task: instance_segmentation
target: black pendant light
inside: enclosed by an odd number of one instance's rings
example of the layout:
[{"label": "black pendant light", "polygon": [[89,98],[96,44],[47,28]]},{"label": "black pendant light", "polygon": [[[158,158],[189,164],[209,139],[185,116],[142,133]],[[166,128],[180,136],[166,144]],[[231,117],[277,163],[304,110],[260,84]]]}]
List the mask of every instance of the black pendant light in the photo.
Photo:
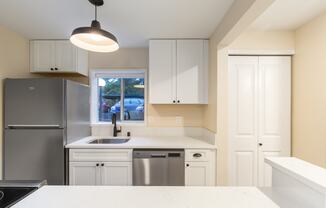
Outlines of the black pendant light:
[{"label": "black pendant light", "polygon": [[73,31],[71,35],[70,40],[76,46],[86,50],[97,52],[113,52],[119,49],[119,45],[116,37],[108,31],[101,29],[100,23],[97,20],[97,8],[98,6],[102,6],[104,4],[103,0],[89,0],[89,2],[93,4],[95,7],[95,20],[93,20],[90,27],[81,27],[77,28]]}]

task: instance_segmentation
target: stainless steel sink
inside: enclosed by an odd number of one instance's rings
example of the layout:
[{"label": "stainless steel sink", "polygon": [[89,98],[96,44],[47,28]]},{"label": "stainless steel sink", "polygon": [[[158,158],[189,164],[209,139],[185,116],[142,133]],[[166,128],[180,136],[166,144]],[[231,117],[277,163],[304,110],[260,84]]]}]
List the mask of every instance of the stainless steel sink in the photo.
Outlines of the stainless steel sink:
[{"label": "stainless steel sink", "polygon": [[120,144],[128,142],[131,139],[129,138],[103,138],[99,139],[96,139],[89,142],[89,144]]}]

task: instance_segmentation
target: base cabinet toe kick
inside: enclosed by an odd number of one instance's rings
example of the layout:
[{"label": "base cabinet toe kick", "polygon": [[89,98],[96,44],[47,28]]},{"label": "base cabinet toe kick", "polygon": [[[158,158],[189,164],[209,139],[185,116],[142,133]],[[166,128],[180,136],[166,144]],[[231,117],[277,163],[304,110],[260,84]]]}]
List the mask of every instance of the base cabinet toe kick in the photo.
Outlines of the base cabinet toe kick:
[{"label": "base cabinet toe kick", "polygon": [[[150,162],[159,161],[151,164],[159,165],[161,170],[172,168],[176,170],[156,171],[152,172],[151,174],[164,174],[159,177],[166,177],[168,181],[173,181],[173,176],[169,176],[170,172],[177,171],[183,175],[178,178],[184,181],[176,183],[172,182],[166,185],[202,186],[216,186],[216,151],[212,149],[184,149],[180,150],[180,153],[176,151],[170,152],[170,156],[166,150],[168,149],[153,149],[158,152],[164,152],[167,154],[154,154],[153,159],[145,158],[138,160],[132,156],[139,149],[69,149],[69,185],[87,185],[126,186],[137,185],[134,180],[133,174],[136,170],[133,169],[140,166],[144,167],[143,176],[146,180],[148,174]],[[151,149],[143,149],[141,150],[151,151]],[[133,161],[137,161],[136,167]],[[165,161],[163,157],[168,157]],[[148,185],[154,185],[149,182]],[[178,153],[180,157],[176,157]]]}]

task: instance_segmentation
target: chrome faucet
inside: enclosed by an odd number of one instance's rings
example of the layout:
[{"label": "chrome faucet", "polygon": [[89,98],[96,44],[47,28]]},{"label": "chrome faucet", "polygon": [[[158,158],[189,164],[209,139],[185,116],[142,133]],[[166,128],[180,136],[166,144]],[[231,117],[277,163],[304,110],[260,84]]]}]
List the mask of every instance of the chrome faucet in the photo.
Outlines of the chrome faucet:
[{"label": "chrome faucet", "polygon": [[117,134],[121,132],[121,126],[118,130],[116,122],[117,117],[116,119],[116,114],[114,114],[116,113],[112,114],[112,124],[114,125],[113,128],[113,137],[117,137]]}]

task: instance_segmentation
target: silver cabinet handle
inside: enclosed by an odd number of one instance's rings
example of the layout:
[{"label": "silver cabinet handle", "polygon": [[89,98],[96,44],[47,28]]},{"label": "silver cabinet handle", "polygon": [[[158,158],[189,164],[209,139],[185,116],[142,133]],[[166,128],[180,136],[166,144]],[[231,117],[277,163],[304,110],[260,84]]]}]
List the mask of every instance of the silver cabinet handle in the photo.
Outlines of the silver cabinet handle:
[{"label": "silver cabinet handle", "polygon": [[36,128],[60,128],[60,125],[8,125],[8,128],[13,129],[21,129]]},{"label": "silver cabinet handle", "polygon": [[198,158],[202,156],[203,155],[199,153],[195,153],[194,155],[193,153],[193,157],[194,157]]}]

